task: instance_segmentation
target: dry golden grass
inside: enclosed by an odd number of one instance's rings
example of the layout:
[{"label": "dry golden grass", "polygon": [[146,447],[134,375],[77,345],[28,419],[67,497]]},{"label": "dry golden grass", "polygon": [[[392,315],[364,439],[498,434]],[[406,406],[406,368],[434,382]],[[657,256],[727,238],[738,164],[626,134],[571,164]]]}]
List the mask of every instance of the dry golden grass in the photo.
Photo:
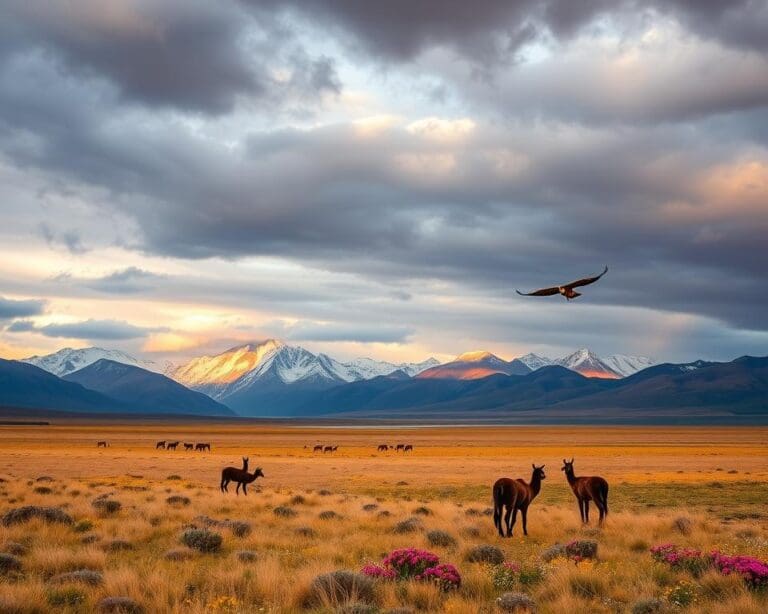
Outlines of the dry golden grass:
[{"label": "dry golden grass", "polygon": [[[461,589],[443,594],[435,586],[418,582],[377,584],[377,612],[405,606],[422,612],[491,613],[502,590],[494,586],[490,567],[465,561],[468,549],[479,544],[496,544],[509,560],[544,568],[544,579],[534,585],[514,588],[532,596],[541,612],[629,612],[639,598],[661,598],[680,581],[692,581],[697,597],[689,612],[768,612],[768,595],[747,590],[741,581],[709,572],[697,579],[652,562],[647,548],[662,541],[768,558],[768,530],[765,526],[768,474],[765,429],[612,429],[594,428],[328,429],[202,425],[69,425],[54,427],[2,427],[0,437],[0,513],[24,505],[60,506],[73,517],[75,525],[51,525],[38,520],[0,528],[0,553],[11,543],[23,544],[22,573],[0,576],[0,612],[92,612],[103,597],[125,596],[143,605],[147,612],[302,612],[315,576],[338,569],[357,570],[398,547],[414,546],[429,549],[462,571]],[[490,484],[501,475],[528,478],[531,462],[546,463],[548,476],[529,514],[529,536],[500,540],[486,511],[490,504]],[[576,456],[577,473],[602,473],[611,483],[611,514],[604,530],[580,527],[576,505],[559,470],[562,456]],[[166,552],[183,548],[179,538],[188,525],[201,526],[200,515],[217,520],[244,520],[253,530],[240,538],[227,528],[211,528],[223,536],[221,551],[167,559]],[[251,456],[251,467],[261,466],[267,477],[251,485],[249,497],[220,494],[217,479],[224,464],[238,464],[241,455]],[[539,555],[551,545],[580,537],[599,541],[598,562],[577,564],[560,559],[542,565]],[[157,439],[213,442],[213,453],[154,451]],[[101,585],[50,583],[53,575],[87,568],[104,574]],[[423,506],[431,513],[418,515],[422,528],[411,534],[394,534],[393,525],[412,516]],[[101,515],[90,503],[102,494],[123,504],[117,514]],[[375,453],[377,443],[412,442],[415,454]],[[314,454],[302,446],[318,442],[339,444],[336,456]],[[426,532],[445,530],[457,543],[431,547]],[[190,505],[170,505],[165,500],[174,494],[190,498]],[[295,510],[295,516],[281,517],[272,511],[281,505]],[[109,439],[111,448],[96,450],[96,439]],[[238,552],[253,551],[255,560],[242,561]],[[52,488],[50,493],[33,492],[40,484]],[[338,516],[322,520],[323,511],[334,511]],[[53,482],[36,482],[40,476],[52,476]],[[131,549],[113,549],[124,541]]]}]

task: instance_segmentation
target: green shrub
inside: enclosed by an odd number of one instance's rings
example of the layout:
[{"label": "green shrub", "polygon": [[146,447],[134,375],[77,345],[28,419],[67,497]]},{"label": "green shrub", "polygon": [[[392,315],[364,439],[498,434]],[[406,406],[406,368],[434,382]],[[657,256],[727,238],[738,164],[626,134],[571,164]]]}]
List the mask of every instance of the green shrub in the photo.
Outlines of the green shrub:
[{"label": "green shrub", "polygon": [[189,529],[181,535],[181,541],[184,545],[202,552],[210,553],[219,551],[222,543],[222,535],[205,529]]}]

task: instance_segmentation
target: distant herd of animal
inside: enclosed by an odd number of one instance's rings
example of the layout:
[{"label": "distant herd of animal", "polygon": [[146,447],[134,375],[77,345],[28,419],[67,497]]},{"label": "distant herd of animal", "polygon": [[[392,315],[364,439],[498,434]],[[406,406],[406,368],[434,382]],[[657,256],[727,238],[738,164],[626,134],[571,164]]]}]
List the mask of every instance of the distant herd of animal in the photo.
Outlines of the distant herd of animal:
[{"label": "distant herd of animal", "polygon": [[[521,515],[524,535],[527,535],[527,514],[529,506],[540,492],[542,483],[545,478],[544,465],[538,466],[532,463],[532,473],[530,481],[526,483],[523,479],[501,478],[494,483],[492,490],[494,524],[501,537],[512,537],[518,511]],[[589,524],[589,506],[592,501],[599,511],[599,524],[602,525],[608,514],[608,482],[600,476],[576,476],[574,469],[574,458],[569,461],[563,459],[562,471],[577,500],[582,523]],[[229,466],[222,470],[220,486],[221,492],[228,492],[229,482],[237,482],[236,495],[242,489],[247,496],[247,486],[259,477],[265,477],[261,468],[256,468],[251,474],[248,470],[249,458],[243,457],[243,468]],[[377,448],[378,453],[392,450],[406,452],[414,450],[412,444],[399,444],[395,446],[380,444]],[[183,442],[184,450],[211,451],[211,444],[207,442],[194,444]],[[312,445],[312,452],[330,453],[337,452],[339,445]],[[181,441],[158,441],[154,449],[176,450]],[[107,441],[97,441],[97,447],[105,449],[109,445]],[[303,449],[310,449],[306,444]]]}]

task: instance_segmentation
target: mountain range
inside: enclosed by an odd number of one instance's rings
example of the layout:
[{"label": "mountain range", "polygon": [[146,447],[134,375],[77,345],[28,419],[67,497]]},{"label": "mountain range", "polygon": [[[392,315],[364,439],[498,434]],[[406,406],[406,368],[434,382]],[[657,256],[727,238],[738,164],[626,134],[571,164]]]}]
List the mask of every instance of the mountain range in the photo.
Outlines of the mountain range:
[{"label": "mountain range", "polygon": [[647,358],[618,355],[602,358],[586,348],[555,360],[530,353],[508,362],[488,352],[467,352],[442,365],[433,358],[420,363],[392,363],[363,358],[346,362],[272,339],[235,347],[214,356],[204,356],[173,368],[162,367],[170,377],[163,376],[157,363],[148,364],[120,351],[95,348],[79,350],[65,349],[48,356],[33,356],[25,362],[0,361],[0,407],[41,408],[87,412],[251,416],[326,416],[405,419],[552,421],[657,421],[684,420],[697,415],[701,420],[768,420],[768,359],[744,357],[728,363],[699,361],[683,364],[654,364]]}]

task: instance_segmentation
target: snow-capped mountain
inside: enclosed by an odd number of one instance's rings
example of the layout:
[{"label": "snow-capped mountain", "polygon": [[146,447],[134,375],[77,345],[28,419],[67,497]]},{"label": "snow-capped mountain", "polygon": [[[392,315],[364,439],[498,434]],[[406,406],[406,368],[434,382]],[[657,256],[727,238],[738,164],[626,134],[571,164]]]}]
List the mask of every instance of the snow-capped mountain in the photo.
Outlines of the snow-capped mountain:
[{"label": "snow-capped mountain", "polygon": [[33,356],[22,360],[60,377],[79,370],[100,360],[105,359],[120,363],[139,367],[150,371],[162,373],[166,366],[152,361],[139,359],[119,350],[112,350],[96,347],[79,349],[65,348],[51,354],[40,356]]},{"label": "snow-capped mountain", "polygon": [[523,375],[530,372],[530,368],[518,360],[508,362],[487,351],[474,351],[464,353],[456,357],[453,361],[427,369],[416,376],[420,379],[451,379],[468,380],[484,378],[494,374]]},{"label": "snow-capped mountain", "polygon": [[618,354],[601,359],[609,368],[623,377],[626,377],[656,364],[652,359],[642,356],[629,356]]},{"label": "snow-capped mountain", "polygon": [[267,379],[285,384],[319,382],[342,383],[369,379],[401,370],[411,376],[440,363],[433,358],[420,363],[409,363],[397,364],[363,358],[348,362],[339,361],[325,354],[314,354],[298,346],[290,346],[278,340],[269,339],[262,342],[247,344],[232,348],[218,355],[197,358],[173,371],[170,376],[182,384],[205,392],[217,398],[223,398],[254,385],[258,380]]},{"label": "snow-capped mountain", "polygon": [[517,359],[526,365],[533,371],[545,366],[549,366],[555,364],[556,361],[547,357],[541,356],[534,353],[529,353]]},{"label": "snow-capped mountain", "polygon": [[590,350],[586,348],[582,348],[556,361],[557,364],[577,372],[587,377],[593,377],[613,379],[621,378],[621,374],[608,365],[598,356]]}]

